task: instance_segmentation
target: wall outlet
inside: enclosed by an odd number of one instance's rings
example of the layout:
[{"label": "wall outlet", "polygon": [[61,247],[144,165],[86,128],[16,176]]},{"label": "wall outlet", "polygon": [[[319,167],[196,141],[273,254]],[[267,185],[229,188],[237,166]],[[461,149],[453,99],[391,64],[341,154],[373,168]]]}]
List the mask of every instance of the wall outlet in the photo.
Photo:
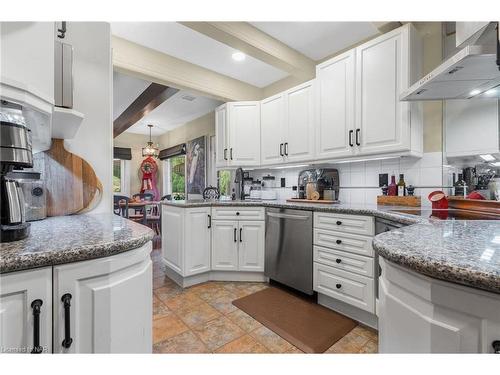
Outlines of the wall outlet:
[{"label": "wall outlet", "polygon": [[281,186],[282,188],[286,187],[286,180],[285,178],[281,178]]},{"label": "wall outlet", "polygon": [[385,185],[388,186],[388,174],[386,173],[384,174],[379,174],[379,187],[381,187]]}]

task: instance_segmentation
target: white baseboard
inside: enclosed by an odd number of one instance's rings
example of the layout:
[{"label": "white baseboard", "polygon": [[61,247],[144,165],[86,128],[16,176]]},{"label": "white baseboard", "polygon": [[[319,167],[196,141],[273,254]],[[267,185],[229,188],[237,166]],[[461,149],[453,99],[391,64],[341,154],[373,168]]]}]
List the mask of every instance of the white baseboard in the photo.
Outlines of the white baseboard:
[{"label": "white baseboard", "polygon": [[349,317],[363,324],[372,328],[377,329],[378,327],[378,317],[373,314],[353,306],[346,303],[322,294],[318,293],[318,304],[326,307],[339,313]]}]

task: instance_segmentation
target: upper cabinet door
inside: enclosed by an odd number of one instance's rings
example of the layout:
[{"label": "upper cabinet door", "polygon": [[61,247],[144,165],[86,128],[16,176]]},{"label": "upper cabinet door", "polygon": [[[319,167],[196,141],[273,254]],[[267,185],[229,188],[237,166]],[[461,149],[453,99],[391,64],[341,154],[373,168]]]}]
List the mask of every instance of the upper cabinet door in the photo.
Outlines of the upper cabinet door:
[{"label": "upper cabinet door", "polygon": [[39,307],[39,347],[45,353],[52,353],[52,267],[39,268],[41,269],[16,272],[0,275],[0,348],[3,353],[31,353],[34,348],[34,335],[36,328],[34,324],[36,311]]},{"label": "upper cabinet door", "polygon": [[215,137],[216,147],[216,167],[222,167],[228,165],[228,148],[227,115],[227,108],[225,104],[215,109],[215,131],[216,139]]},{"label": "upper cabinet door", "polygon": [[229,154],[230,164],[238,166],[255,166],[260,164],[260,102],[254,101],[246,101],[244,102],[233,102],[227,104],[229,109],[228,113],[229,133]]},{"label": "upper cabinet door", "polygon": [[[54,300],[53,323],[53,337],[54,353],[152,353],[152,347],[152,262],[150,256],[152,246],[151,241],[141,247],[124,253],[97,259],[61,265],[53,267],[53,292]],[[69,318],[70,337],[72,341],[69,347],[63,345],[63,341],[66,337],[65,328],[66,318]],[[70,297],[69,313],[65,313],[65,302]]]},{"label": "upper cabinet door", "polygon": [[286,121],[287,127],[285,137],[284,153],[287,161],[300,161],[309,160],[314,157],[315,128],[314,99],[314,80],[305,83],[285,92],[286,102]]},{"label": "upper cabinet door", "polygon": [[410,150],[410,132],[409,103],[399,101],[400,92],[407,88],[409,83],[409,25],[388,33],[356,48],[356,62],[357,66],[356,81],[356,117],[355,142],[361,154],[371,154]]},{"label": "upper cabinet door", "polygon": [[355,82],[355,50],[351,50],[317,66],[316,71],[317,83],[317,106],[316,147],[316,156],[319,158],[330,158],[350,156],[354,150],[354,104]]},{"label": "upper cabinet door", "polygon": [[283,133],[284,133],[285,102],[283,93],[266,99],[261,102],[261,165],[278,164],[283,161],[284,151]]},{"label": "upper cabinet door", "polygon": [[205,272],[210,271],[210,227],[211,221],[210,217],[211,211],[211,207],[200,207],[196,208],[186,209],[185,218],[186,222],[185,227],[185,241],[184,252],[185,264],[183,276],[189,276]]}]

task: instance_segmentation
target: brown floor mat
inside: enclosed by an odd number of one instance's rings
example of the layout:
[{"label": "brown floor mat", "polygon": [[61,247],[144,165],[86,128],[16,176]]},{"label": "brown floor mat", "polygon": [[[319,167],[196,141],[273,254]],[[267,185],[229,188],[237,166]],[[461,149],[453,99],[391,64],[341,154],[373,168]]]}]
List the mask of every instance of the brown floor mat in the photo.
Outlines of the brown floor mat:
[{"label": "brown floor mat", "polygon": [[322,353],[353,329],[358,323],[346,317],[315,303],[311,302],[280,289],[271,287],[234,301],[233,304],[274,332],[306,353]]}]

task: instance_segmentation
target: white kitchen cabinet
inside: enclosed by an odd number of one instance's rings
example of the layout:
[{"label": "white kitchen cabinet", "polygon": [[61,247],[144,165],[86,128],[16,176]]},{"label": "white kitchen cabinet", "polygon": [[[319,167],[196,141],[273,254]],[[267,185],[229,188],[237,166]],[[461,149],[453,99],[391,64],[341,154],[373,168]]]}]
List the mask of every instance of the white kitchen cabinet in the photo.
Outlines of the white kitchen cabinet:
[{"label": "white kitchen cabinet", "polygon": [[316,107],[317,114],[316,135],[316,155],[318,159],[344,157],[352,155],[354,151],[354,137],[355,125],[354,121],[355,111],[355,50],[353,49],[321,64],[316,67],[317,88]]},{"label": "white kitchen cabinet", "polygon": [[451,100],[445,101],[444,110],[445,134],[445,151],[447,157],[455,157],[474,156],[482,154],[495,154],[500,152],[500,136],[499,129],[500,125],[498,100],[494,99],[483,99],[481,100]]},{"label": "white kitchen cabinet", "polygon": [[[53,319],[54,323],[53,334],[54,352],[59,353],[152,353],[152,263],[149,255],[151,251],[151,241],[140,248],[113,256],[53,267]],[[65,321],[69,318],[69,332],[65,332]],[[67,337],[72,340],[70,345],[63,345]],[[69,298],[70,307],[65,309],[65,301]]]},{"label": "white kitchen cabinet", "polygon": [[165,264],[179,275],[184,277],[206,272],[210,270],[210,252],[211,226],[212,222],[211,217],[210,207],[185,208],[169,206],[163,206],[162,210],[162,251]]},{"label": "white kitchen cabinet", "polygon": [[230,271],[234,271],[238,270],[238,222],[234,221],[214,220],[212,224],[212,270]]},{"label": "white kitchen cabinet", "polygon": [[265,221],[239,221],[239,242],[238,247],[239,263],[238,261],[240,271],[264,272],[264,260],[265,238]]},{"label": "white kitchen cabinet", "polygon": [[279,94],[266,99],[261,102],[261,164],[264,165],[281,164],[284,160],[284,135],[286,127],[285,124],[285,97],[283,94]]},{"label": "white kitchen cabinet", "polygon": [[260,165],[260,102],[254,101],[247,101],[243,102],[233,102],[227,103],[228,112],[229,146],[228,156],[230,165],[241,166],[256,166]]},{"label": "white kitchen cabinet", "polygon": [[227,106],[225,103],[224,105],[217,107],[215,111],[215,132],[216,140],[215,138],[216,146],[216,167],[223,167],[228,165],[228,156],[229,143],[228,134],[227,111]]},{"label": "white kitchen cabinet", "polygon": [[377,308],[379,319],[379,353],[494,353],[492,343],[500,339],[500,296],[497,294],[430,278],[394,264],[381,258],[380,265],[382,272],[379,281],[379,298]]},{"label": "white kitchen cabinet", "polygon": [[417,32],[411,25],[406,25],[383,35],[356,48],[356,116],[355,143],[359,148],[359,154],[381,154],[399,151],[407,151],[411,149],[411,128],[410,102],[399,102],[399,94],[410,86],[412,77],[411,65],[417,63],[411,60],[419,58],[412,50],[412,34]]},{"label": "white kitchen cabinet", "polygon": [[[39,269],[9,273],[0,275],[0,353],[31,353],[34,348],[34,334],[39,332],[39,345],[43,352],[52,353],[52,266]],[[40,309],[39,320],[39,328],[34,325],[37,305]]]}]

